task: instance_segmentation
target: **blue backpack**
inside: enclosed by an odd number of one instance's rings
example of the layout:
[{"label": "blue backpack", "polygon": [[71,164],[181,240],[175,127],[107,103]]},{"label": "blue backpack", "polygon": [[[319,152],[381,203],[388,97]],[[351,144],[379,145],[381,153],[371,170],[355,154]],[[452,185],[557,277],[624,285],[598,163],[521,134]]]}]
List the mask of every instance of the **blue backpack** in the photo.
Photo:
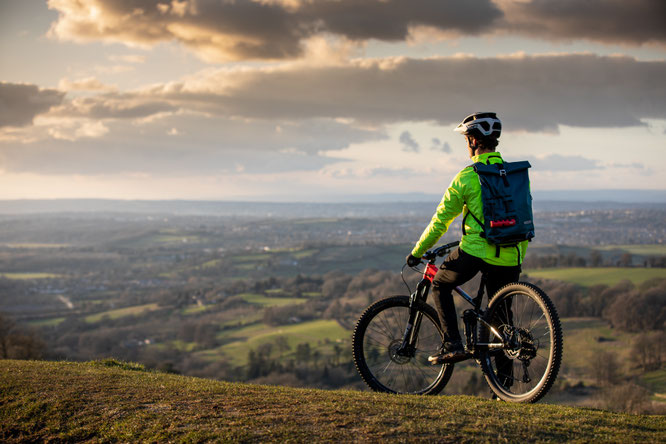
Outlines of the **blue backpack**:
[{"label": "blue backpack", "polygon": [[[499,257],[500,247],[508,247],[515,246],[522,241],[530,240],[535,236],[534,229],[532,206],[532,201],[528,171],[531,166],[528,161],[521,161],[492,164],[485,164],[479,161],[473,165],[474,170],[478,175],[481,186],[483,214],[483,223],[470,211],[466,214],[472,216],[483,229],[482,235],[488,242],[497,246],[496,256]],[[465,221],[463,220],[463,234],[465,234]]]}]

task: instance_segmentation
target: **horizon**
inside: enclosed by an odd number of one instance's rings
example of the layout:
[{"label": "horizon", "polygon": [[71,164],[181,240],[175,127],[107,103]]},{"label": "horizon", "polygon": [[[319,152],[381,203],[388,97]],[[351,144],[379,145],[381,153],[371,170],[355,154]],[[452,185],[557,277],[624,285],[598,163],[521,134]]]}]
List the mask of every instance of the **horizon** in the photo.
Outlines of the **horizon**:
[{"label": "horizon", "polygon": [[[388,193],[363,194],[344,196],[327,196],[322,200],[291,200],[287,198],[274,196],[259,196],[254,199],[240,199],[236,198],[218,199],[194,198],[165,198],[161,199],[141,198],[108,198],[86,197],[26,198],[4,199],[0,198],[0,202],[16,202],[20,201],[35,202],[64,201],[102,201],[125,202],[189,202],[212,203],[240,203],[255,204],[262,203],[277,204],[281,203],[290,204],[333,204],[412,203],[438,203],[442,195],[435,193],[414,192],[406,193]],[[595,203],[666,203],[666,190],[648,189],[604,189],[600,190],[590,189],[562,190],[533,190],[534,201],[550,202]]]},{"label": "horizon", "polygon": [[464,117],[475,111],[496,111],[504,125],[498,149],[507,161],[530,160],[532,189],[575,194],[581,190],[604,192],[621,187],[666,192],[666,45],[660,1],[648,0],[626,5],[612,0],[598,0],[595,14],[587,14],[577,2],[544,0],[479,0],[468,2],[413,0],[407,8],[401,1],[367,0],[362,7],[351,1],[252,0],[233,2],[147,0],[139,8],[106,0],[48,0],[28,2],[4,2],[0,7],[0,199],[103,199],[256,201],[266,196],[279,201],[357,200],[365,195],[422,193],[441,194],[456,173],[470,163],[463,138],[452,130]]}]

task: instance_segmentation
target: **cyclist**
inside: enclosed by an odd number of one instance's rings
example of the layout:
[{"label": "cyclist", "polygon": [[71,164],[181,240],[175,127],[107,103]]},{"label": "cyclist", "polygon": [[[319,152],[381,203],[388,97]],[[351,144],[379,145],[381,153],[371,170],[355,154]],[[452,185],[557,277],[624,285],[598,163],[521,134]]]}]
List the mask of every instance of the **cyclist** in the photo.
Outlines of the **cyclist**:
[{"label": "cyclist", "polygon": [[[459,247],[451,253],[441,266],[432,282],[432,291],[444,336],[442,345],[438,353],[428,358],[432,364],[456,362],[467,358],[460,336],[452,293],[454,288],[470,280],[480,271],[485,271],[487,278],[486,290],[490,297],[503,285],[518,281],[527,247],[527,240],[512,248],[498,248],[481,236],[483,217],[481,187],[478,176],[472,167],[468,166],[460,171],[454,178],[442,198],[430,222],[406,260],[408,265],[412,267],[420,263],[421,256],[435,244],[447,230],[454,219],[462,213],[463,235]],[[501,122],[493,111],[470,114],[454,130],[465,136],[469,155],[473,162],[482,162],[488,164],[503,163],[501,154],[495,151],[501,131]],[[504,374],[511,375],[512,361],[502,355],[497,355],[496,362],[498,369],[505,368]],[[507,380],[504,385],[510,385],[511,381]]]}]

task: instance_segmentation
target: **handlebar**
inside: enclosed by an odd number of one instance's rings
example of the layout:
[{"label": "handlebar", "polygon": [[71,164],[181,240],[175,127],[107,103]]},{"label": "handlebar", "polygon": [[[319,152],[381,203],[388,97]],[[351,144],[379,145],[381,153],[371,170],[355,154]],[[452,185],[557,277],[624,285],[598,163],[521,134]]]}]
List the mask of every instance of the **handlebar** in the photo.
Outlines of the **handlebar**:
[{"label": "handlebar", "polygon": [[437,248],[433,250],[430,250],[423,254],[423,259],[429,261],[434,261],[437,257],[441,257],[449,253],[450,249],[459,245],[460,241],[455,241]]}]

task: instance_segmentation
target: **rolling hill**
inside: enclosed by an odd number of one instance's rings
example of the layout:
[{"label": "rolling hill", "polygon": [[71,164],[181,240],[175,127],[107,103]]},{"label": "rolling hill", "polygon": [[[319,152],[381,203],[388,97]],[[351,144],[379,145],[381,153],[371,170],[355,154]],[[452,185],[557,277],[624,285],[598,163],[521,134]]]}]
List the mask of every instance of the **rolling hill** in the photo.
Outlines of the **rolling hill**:
[{"label": "rolling hill", "polygon": [[108,361],[86,363],[1,360],[0,365],[0,439],[4,442],[33,441],[107,441],[196,442],[210,440],[222,441],[291,442],[320,441],[385,441],[470,442],[482,441],[539,442],[565,441],[666,442],[666,417],[620,414],[605,411],[542,404],[532,405],[515,405],[463,396],[415,397],[348,391],[329,391],[231,383],[146,371],[139,365]]}]

